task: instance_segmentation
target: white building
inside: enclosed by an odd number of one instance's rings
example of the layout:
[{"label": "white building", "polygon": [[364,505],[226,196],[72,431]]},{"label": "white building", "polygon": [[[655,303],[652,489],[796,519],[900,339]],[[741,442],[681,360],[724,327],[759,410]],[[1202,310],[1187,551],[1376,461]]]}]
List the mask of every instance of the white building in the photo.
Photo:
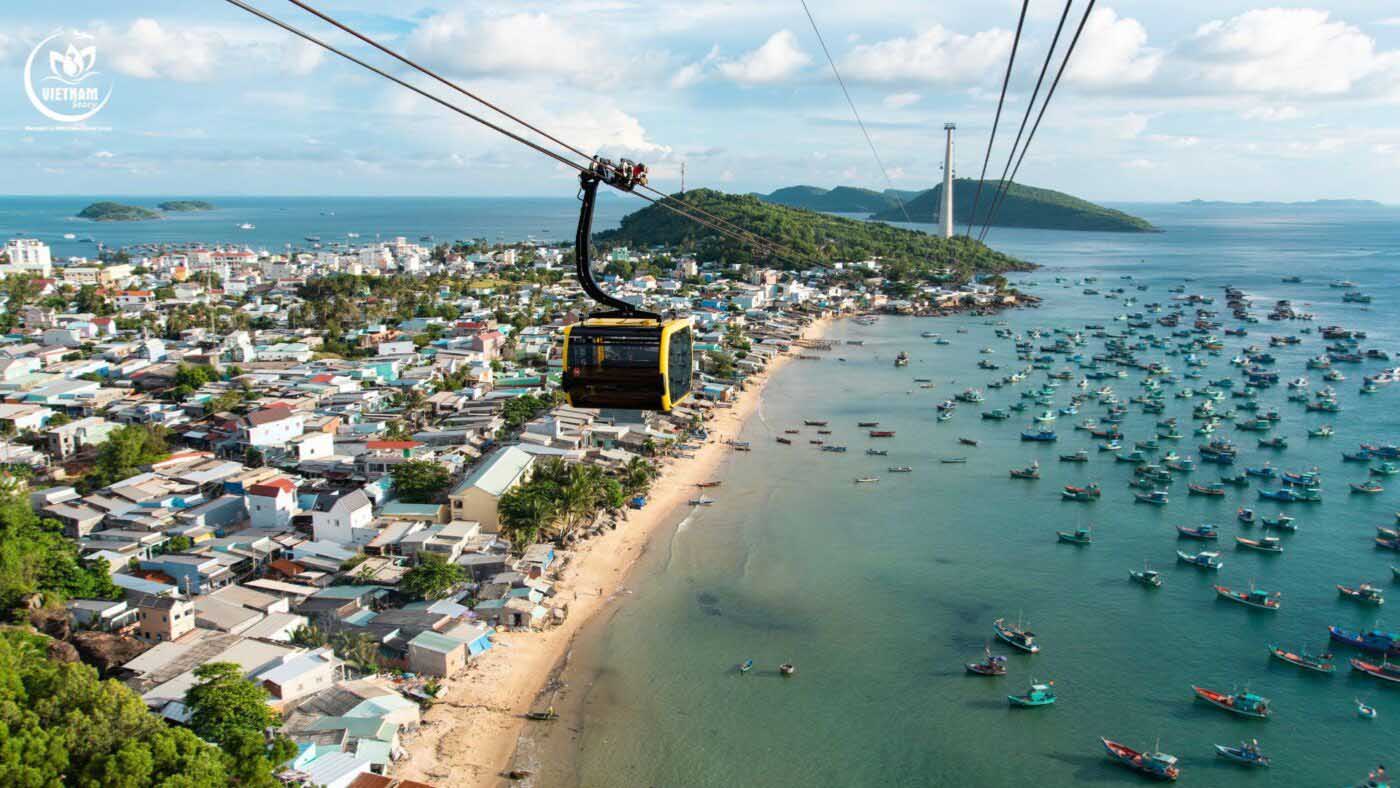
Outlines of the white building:
[{"label": "white building", "polygon": [[5,246],[5,252],[10,264],[3,267],[5,274],[22,273],[30,273],[46,278],[52,275],[52,262],[50,246],[36,239],[20,239],[10,239]]},{"label": "white building", "polygon": [[371,526],[373,515],[373,505],[364,491],[358,489],[348,493],[322,493],[311,508],[313,537],[317,542],[330,542],[342,545],[360,544],[368,541],[377,533]]}]

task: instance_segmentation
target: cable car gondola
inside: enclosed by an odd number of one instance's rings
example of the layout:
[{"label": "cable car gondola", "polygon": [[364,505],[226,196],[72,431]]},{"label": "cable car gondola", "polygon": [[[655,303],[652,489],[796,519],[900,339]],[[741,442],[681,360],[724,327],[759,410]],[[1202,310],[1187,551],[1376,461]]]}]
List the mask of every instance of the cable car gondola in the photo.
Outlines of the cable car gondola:
[{"label": "cable car gondola", "polygon": [[623,159],[618,165],[596,157],[589,169],[580,172],[580,210],[575,249],[577,276],[587,296],[611,310],[591,313],[586,321],[564,328],[563,366],[563,388],[571,406],[669,411],[690,394],[692,380],[693,338],[689,319],[665,319],[605,293],[594,280],[589,257],[591,226],[597,190],[601,182],[628,191],[646,182],[646,166]]}]

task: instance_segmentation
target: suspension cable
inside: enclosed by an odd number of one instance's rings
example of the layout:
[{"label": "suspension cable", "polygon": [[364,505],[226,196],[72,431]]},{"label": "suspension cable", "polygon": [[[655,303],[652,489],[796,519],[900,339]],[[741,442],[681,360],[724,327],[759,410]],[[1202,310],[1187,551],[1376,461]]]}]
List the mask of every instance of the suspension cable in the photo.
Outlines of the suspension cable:
[{"label": "suspension cable", "polygon": [[[1030,132],[1011,175],[1011,180],[1014,181],[1042,119],[1059,83],[1067,68],[1073,52],[1097,0],[1089,0],[1084,13],[1066,52]],[[991,222],[1001,207],[1001,201],[993,205],[986,229],[983,234],[983,239],[990,230]]]},{"label": "suspension cable", "polygon": [[[1046,74],[1053,59],[1054,52],[1073,4],[1073,0],[1067,0],[1053,37],[1021,122],[1015,139],[1011,148],[1000,180],[992,197],[993,208],[989,208],[988,217],[993,211],[995,206],[1009,186],[1007,182],[1008,176]],[[979,235],[979,241],[985,238],[987,231],[986,222]]]},{"label": "suspension cable", "polygon": [[[580,172],[587,171],[587,167],[541,145],[390,74],[373,65],[241,0],[225,0],[229,3],[280,28],[341,57],[442,106],[504,135],[564,165]],[[800,260],[797,254],[776,243],[765,240],[760,244],[738,233],[713,224],[678,206],[634,192],[630,192],[639,198],[696,222],[744,244],[758,247],[759,251],[771,254],[776,250],[796,263]]]},{"label": "suspension cable", "polygon": [[[293,5],[311,14],[368,45],[470,99],[519,124],[529,130],[589,161],[595,158],[590,154],[516,115],[432,70],[395,51],[316,8],[303,0],[287,0]],[[750,238],[753,243],[771,254],[778,246],[774,243],[686,201],[646,185],[639,187],[659,196],[662,200],[669,199],[683,204],[692,212],[697,213]],[[615,164],[605,164],[620,174],[621,170]]]},{"label": "suspension cable", "polygon": [[1008,62],[1004,77],[984,160],[974,197],[973,207],[968,219],[968,227],[966,235],[970,238],[975,221],[976,212],[980,199],[980,194],[982,190],[1005,98],[1029,4],[1029,0],[1024,0],[1018,21]]},{"label": "suspension cable", "polygon": [[805,0],[800,1],[819,43],[821,48],[839,85],[887,185],[891,192],[907,222],[912,223],[904,203],[898,194],[868,131],[827,46],[815,20]]}]

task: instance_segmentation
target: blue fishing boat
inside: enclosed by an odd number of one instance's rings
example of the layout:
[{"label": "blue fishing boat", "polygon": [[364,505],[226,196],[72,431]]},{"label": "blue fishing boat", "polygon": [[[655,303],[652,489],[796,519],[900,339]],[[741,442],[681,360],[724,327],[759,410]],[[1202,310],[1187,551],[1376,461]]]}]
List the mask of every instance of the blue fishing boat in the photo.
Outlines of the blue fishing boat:
[{"label": "blue fishing boat", "polygon": [[1374,629],[1363,632],[1349,630],[1336,626],[1328,626],[1329,636],[1334,640],[1365,651],[1384,654],[1388,656],[1400,656],[1400,633],[1386,632],[1378,629]]},{"label": "blue fishing boat", "polygon": [[1184,538],[1200,540],[1215,540],[1219,538],[1219,533],[1216,527],[1210,524],[1202,524],[1196,527],[1180,526],[1176,526],[1180,537]]},{"label": "blue fishing boat", "polygon": [[1086,545],[1092,543],[1092,532],[1090,528],[1086,527],[1080,527],[1073,531],[1056,531],[1057,535],[1058,541],[1068,543]]},{"label": "blue fishing boat", "polygon": [[1314,489],[1285,487],[1276,490],[1260,489],[1257,494],[1261,500],[1272,500],[1282,502],[1321,502],[1321,493]]},{"label": "blue fishing boat", "polygon": [[1058,439],[1057,434],[1051,430],[1041,429],[1034,431],[1023,431],[1020,436],[1022,441],[1035,442],[1053,442]]},{"label": "blue fishing boat", "polygon": [[1277,471],[1269,465],[1258,467],[1246,467],[1245,470],[1246,475],[1259,478],[1269,479],[1277,477]]},{"label": "blue fishing boat", "polygon": [[1257,739],[1250,742],[1243,742],[1237,747],[1215,744],[1214,748],[1219,756],[1236,763],[1243,765],[1257,767],[1269,767],[1270,759],[1261,753]]},{"label": "blue fishing boat", "polygon": [[1293,532],[1297,531],[1296,519],[1280,512],[1278,515],[1272,518],[1262,518],[1262,524],[1265,529],[1279,530]]},{"label": "blue fishing boat", "polygon": [[1038,653],[1040,649],[1033,632],[1023,629],[1020,623],[1011,626],[1003,617],[994,621],[994,630],[997,638],[1022,651],[1033,654]]},{"label": "blue fishing boat", "polygon": [[1211,570],[1218,570],[1223,567],[1223,563],[1218,552],[1203,551],[1195,554],[1189,554],[1181,551],[1177,551],[1178,561],[1185,563],[1201,568]]},{"label": "blue fishing boat", "polygon": [[1168,502],[1168,493],[1164,490],[1154,490],[1148,493],[1134,493],[1135,502],[1141,503],[1145,503],[1158,506],[1165,506]]},{"label": "blue fishing boat", "polygon": [[1033,680],[1027,693],[1020,695],[1007,695],[1008,700],[1011,705],[1017,707],[1039,707],[1053,704],[1056,700],[1053,681],[1042,683],[1037,683]]},{"label": "blue fishing boat", "polygon": [[750,672],[753,667],[754,663],[753,659],[748,659],[738,665],[738,672],[741,674],[746,674]]},{"label": "blue fishing boat", "polygon": [[1253,525],[1256,521],[1256,514],[1253,509],[1245,508],[1240,508],[1237,512],[1237,519],[1241,524],[1248,525]]}]

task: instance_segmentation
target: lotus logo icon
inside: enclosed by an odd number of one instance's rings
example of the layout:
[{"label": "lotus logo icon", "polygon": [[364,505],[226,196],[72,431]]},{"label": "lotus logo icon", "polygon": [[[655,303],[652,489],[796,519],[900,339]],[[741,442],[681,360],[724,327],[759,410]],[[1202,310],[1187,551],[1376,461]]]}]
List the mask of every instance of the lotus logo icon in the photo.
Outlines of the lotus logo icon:
[{"label": "lotus logo icon", "polygon": [[[57,31],[43,40],[31,51],[24,68],[24,79],[27,96],[36,109],[51,120],[71,124],[80,123],[93,117],[106,105],[111,96],[111,83],[97,67],[98,50],[93,35],[75,31]],[[41,64],[47,62],[48,74],[36,73],[36,61]]]}]

